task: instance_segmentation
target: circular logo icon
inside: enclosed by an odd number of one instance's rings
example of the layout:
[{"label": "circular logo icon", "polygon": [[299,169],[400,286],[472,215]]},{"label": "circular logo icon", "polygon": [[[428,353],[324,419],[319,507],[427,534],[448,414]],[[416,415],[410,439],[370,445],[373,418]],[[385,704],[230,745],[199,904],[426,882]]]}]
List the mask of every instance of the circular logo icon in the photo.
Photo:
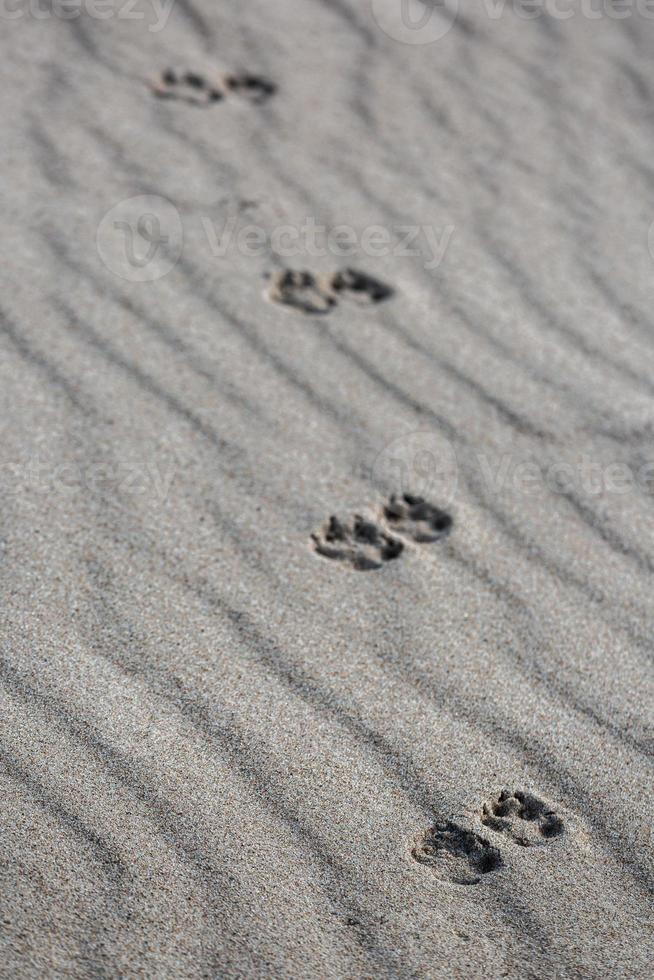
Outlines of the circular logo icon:
[{"label": "circular logo icon", "polygon": [[156,195],[141,195],[124,200],[107,212],[99,224],[96,237],[96,247],[101,260],[111,272],[125,280],[133,282],[150,282],[162,278],[174,267],[181,254],[183,243],[183,230],[179,212],[167,199]]},{"label": "circular logo icon", "polygon": [[372,15],[377,24],[388,37],[405,44],[416,45],[431,44],[445,36],[455,23],[458,12],[458,0],[406,0],[370,0]]},{"label": "circular logo icon", "polygon": [[407,493],[426,498],[441,506],[451,502],[456,492],[458,481],[458,467],[455,451],[450,441],[438,433],[423,431],[417,431],[398,437],[386,446],[374,460],[371,475],[373,481],[398,493]]}]

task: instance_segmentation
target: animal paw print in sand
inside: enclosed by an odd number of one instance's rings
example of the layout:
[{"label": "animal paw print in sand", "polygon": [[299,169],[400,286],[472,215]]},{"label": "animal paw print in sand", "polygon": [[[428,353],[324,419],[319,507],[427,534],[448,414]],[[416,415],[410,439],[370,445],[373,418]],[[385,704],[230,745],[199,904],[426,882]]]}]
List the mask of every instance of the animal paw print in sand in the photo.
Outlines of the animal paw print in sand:
[{"label": "animal paw print in sand", "polygon": [[267,292],[268,299],[274,302],[294,307],[308,314],[324,314],[329,312],[337,302],[322,281],[307,271],[281,270],[271,276]]},{"label": "animal paw print in sand", "polygon": [[329,288],[340,298],[352,300],[361,305],[368,305],[380,302],[393,296],[393,289],[375,278],[351,268],[346,268],[335,273],[329,280]]},{"label": "animal paw print in sand", "polygon": [[449,820],[437,823],[419,837],[411,852],[414,859],[421,864],[428,866],[439,879],[462,885],[471,885],[478,884],[483,876],[501,867],[502,861],[499,850],[491,845],[487,840],[473,832],[464,829]]},{"label": "animal paw print in sand", "polygon": [[417,543],[432,543],[443,537],[450,531],[453,522],[451,516],[420,497],[404,494],[398,496],[394,494],[389,499],[382,509],[383,516],[390,529],[395,533],[408,538]]},{"label": "animal paw print in sand", "polygon": [[265,78],[245,72],[218,76],[213,80],[196,71],[167,68],[152,84],[153,93],[160,98],[175,99],[199,106],[206,106],[223,100],[231,93],[247,98],[250,102],[261,103],[276,92],[276,86]]},{"label": "animal paw print in sand", "polygon": [[180,100],[195,105],[207,105],[224,100],[225,92],[219,78],[212,82],[199,72],[191,71],[180,71],[170,68],[165,70],[153,84],[152,88],[155,95],[161,98]]},{"label": "animal paw print in sand", "polygon": [[264,102],[276,92],[277,86],[269,80],[257,75],[245,72],[223,75],[223,82],[225,89],[229,92],[242,96],[250,101],[258,104]]},{"label": "animal paw print in sand", "polygon": [[564,832],[564,823],[560,816],[547,804],[532,794],[518,790],[503,790],[497,798],[485,804],[482,811],[481,820],[484,825],[497,832],[507,835],[516,843],[524,847],[541,845]]},{"label": "animal paw print in sand", "polygon": [[313,314],[324,314],[330,312],[337,304],[340,299],[352,300],[361,305],[367,305],[379,302],[391,296],[394,292],[391,288],[370,276],[352,269],[341,270],[328,277],[319,277],[306,270],[287,270],[279,270],[268,277],[270,281],[266,294],[270,301],[292,306],[306,313]]},{"label": "animal paw print in sand", "polygon": [[399,556],[404,550],[406,541],[422,544],[436,541],[449,532],[453,522],[448,514],[421,498],[404,494],[400,496],[392,495],[381,509],[379,521],[355,515],[351,521],[343,522],[333,515],[321,530],[311,535],[314,551],[323,556],[348,562],[359,571],[380,568],[383,563]]},{"label": "animal paw print in sand", "polygon": [[311,535],[314,550],[321,556],[350,564],[354,569],[362,571],[378,569],[385,563],[398,557],[402,553],[404,547],[401,541],[388,534],[375,523],[357,514],[352,519],[344,522],[333,515],[320,530]]}]

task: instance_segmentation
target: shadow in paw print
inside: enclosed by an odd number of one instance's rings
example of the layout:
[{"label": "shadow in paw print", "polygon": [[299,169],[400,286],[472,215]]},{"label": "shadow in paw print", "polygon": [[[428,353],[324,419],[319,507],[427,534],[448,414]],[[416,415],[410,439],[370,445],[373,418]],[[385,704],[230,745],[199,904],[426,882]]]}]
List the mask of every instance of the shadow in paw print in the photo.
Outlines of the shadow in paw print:
[{"label": "shadow in paw print", "polygon": [[412,850],[412,855],[416,861],[431,868],[439,879],[462,885],[471,885],[478,884],[483,876],[501,867],[502,861],[499,850],[491,845],[486,839],[449,821],[437,823],[419,837]]},{"label": "shadow in paw print", "polygon": [[362,305],[368,305],[380,302],[391,297],[394,292],[391,287],[360,271],[351,268],[347,268],[334,273],[329,282],[330,289],[340,298],[352,300]]},{"label": "shadow in paw print", "polygon": [[481,818],[483,824],[494,831],[505,834],[518,844],[525,847],[544,844],[549,840],[564,833],[564,823],[561,817],[547,804],[532,794],[518,790],[503,790],[498,798],[485,804],[482,811]]},{"label": "shadow in paw print", "polygon": [[155,95],[161,98],[176,99],[198,106],[204,106],[221,101],[224,97],[224,92],[219,82],[212,83],[200,73],[192,71],[180,71],[170,68],[165,70],[153,84],[152,88]]},{"label": "shadow in paw print", "polygon": [[404,547],[401,541],[386,533],[375,523],[366,519],[359,515],[355,515],[352,520],[343,522],[333,515],[319,531],[311,535],[314,550],[323,557],[345,562],[357,570],[372,570],[380,568],[385,563],[398,557],[402,552]]},{"label": "shadow in paw print", "polygon": [[383,517],[393,532],[419,543],[431,543],[445,536],[451,529],[453,522],[449,514],[421,498],[406,494],[399,496],[393,494],[383,508]]}]

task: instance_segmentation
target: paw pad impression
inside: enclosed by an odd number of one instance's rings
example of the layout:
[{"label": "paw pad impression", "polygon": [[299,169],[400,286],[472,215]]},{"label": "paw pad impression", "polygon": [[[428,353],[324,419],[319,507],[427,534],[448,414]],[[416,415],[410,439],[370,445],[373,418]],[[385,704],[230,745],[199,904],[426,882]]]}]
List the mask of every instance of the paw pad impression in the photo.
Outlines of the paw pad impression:
[{"label": "paw pad impression", "polygon": [[508,836],[516,843],[525,847],[545,844],[549,840],[564,833],[564,822],[552,807],[534,795],[520,790],[503,790],[498,797],[485,804],[481,816],[482,823],[490,829]]},{"label": "paw pad impression", "polygon": [[412,850],[412,856],[418,863],[428,866],[442,880],[462,885],[472,885],[480,883],[483,876],[501,867],[502,861],[499,850],[478,834],[464,829],[451,821],[438,822],[419,837]]},{"label": "paw pad impression", "polygon": [[405,547],[400,540],[388,534],[375,523],[359,515],[355,515],[351,520],[342,521],[335,516],[330,517],[326,524],[311,536],[314,550],[323,557],[346,562],[359,571],[378,569],[385,563],[398,557]]},{"label": "paw pad impression", "polygon": [[322,314],[330,312],[341,300],[351,300],[360,305],[368,305],[382,301],[392,296],[394,291],[389,286],[358,270],[347,268],[336,272],[330,276],[318,276],[307,270],[281,269],[269,275],[269,283],[266,295],[270,301],[295,307],[308,314]]},{"label": "paw pad impression", "polygon": [[167,68],[152,82],[152,90],[159,98],[180,100],[198,106],[205,106],[222,101],[231,93],[247,98],[250,102],[261,103],[275,93],[276,87],[273,83],[260,76],[245,72],[217,76],[212,79],[200,72],[192,70]]},{"label": "paw pad impression", "polygon": [[445,536],[451,529],[453,522],[449,514],[422,498],[405,493],[399,496],[393,494],[384,506],[382,511],[384,519],[393,532],[409,538],[417,543],[432,543]]}]

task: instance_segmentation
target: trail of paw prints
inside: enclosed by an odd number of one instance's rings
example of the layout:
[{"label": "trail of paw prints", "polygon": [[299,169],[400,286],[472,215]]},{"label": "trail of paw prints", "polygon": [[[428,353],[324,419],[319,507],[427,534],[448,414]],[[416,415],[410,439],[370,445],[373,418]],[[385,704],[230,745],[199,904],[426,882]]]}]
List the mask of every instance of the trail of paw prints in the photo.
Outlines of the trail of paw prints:
[{"label": "trail of paw prints", "polygon": [[197,106],[206,106],[222,101],[232,94],[244,98],[253,103],[263,103],[276,92],[276,87],[272,82],[260,76],[246,72],[220,75],[212,79],[201,73],[191,70],[183,70],[168,68],[153,81],[151,87],[155,96],[164,99],[178,100]]},{"label": "trail of paw prints", "polygon": [[388,561],[401,556],[408,542],[420,545],[433,543],[446,535],[454,524],[450,515],[422,498],[405,494],[400,497],[392,495],[380,511],[377,519],[363,517],[357,514],[345,522],[332,515],[323,527],[311,535],[313,550],[324,557],[345,562],[357,570],[368,570],[379,569]]},{"label": "trail of paw prints", "polygon": [[268,276],[269,284],[264,294],[269,301],[293,307],[307,314],[326,314],[337,306],[340,301],[353,302],[360,306],[370,306],[390,298],[395,293],[391,287],[367,274],[351,268],[344,268],[328,276],[317,276],[307,270],[295,270],[285,269],[276,271]]},{"label": "trail of paw prints", "polygon": [[516,843],[525,847],[543,845],[564,833],[565,828],[563,819],[551,806],[534,795],[520,790],[503,790],[497,797],[484,804],[481,814],[481,821],[487,828],[507,836]]},{"label": "trail of paw prints", "polygon": [[478,885],[484,876],[502,867],[502,859],[499,849],[490,844],[488,840],[473,832],[465,829],[451,821],[440,821],[419,836],[411,851],[412,856],[417,862],[430,868],[440,880],[461,885]]},{"label": "trail of paw prints", "polygon": [[326,524],[311,536],[313,547],[316,552],[324,557],[344,562],[356,570],[363,571],[381,568],[383,564],[396,558],[402,553],[404,546],[400,540],[389,535],[375,523],[359,515],[355,515],[351,520],[341,521],[335,516],[330,517]]}]

